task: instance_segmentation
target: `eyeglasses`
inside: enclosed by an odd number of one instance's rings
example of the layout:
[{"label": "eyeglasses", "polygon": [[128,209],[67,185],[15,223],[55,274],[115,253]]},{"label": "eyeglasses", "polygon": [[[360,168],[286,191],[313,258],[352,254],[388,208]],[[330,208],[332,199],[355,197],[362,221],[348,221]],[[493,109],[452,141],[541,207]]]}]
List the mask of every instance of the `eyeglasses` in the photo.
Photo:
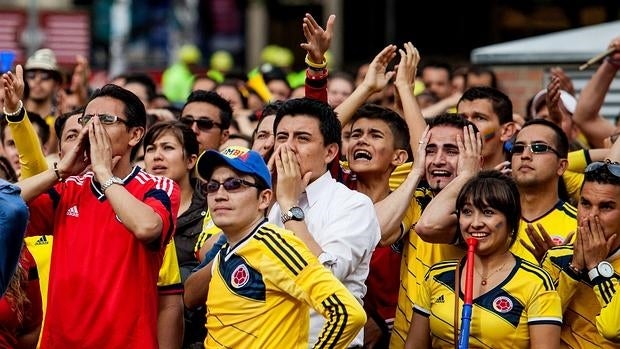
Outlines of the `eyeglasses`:
[{"label": "eyeglasses", "polygon": [[540,154],[544,153],[551,152],[555,154],[559,157],[561,157],[559,153],[554,149],[550,146],[544,143],[533,143],[528,145],[522,144],[514,144],[512,147],[511,152],[513,155],[518,154],[522,154],[527,146],[533,154]]},{"label": "eyeglasses", "polygon": [[250,187],[261,188],[258,184],[254,183],[238,178],[228,178],[222,183],[214,180],[210,180],[210,181],[202,185],[202,189],[203,193],[209,194],[216,193],[219,189],[222,185],[227,192],[232,192],[240,190],[243,185]]},{"label": "eyeglasses", "polygon": [[80,125],[85,126],[93,117],[98,116],[99,119],[102,125],[112,125],[118,122],[120,122],[127,125],[127,121],[115,115],[105,114],[85,114],[81,116],[77,119],[77,120]]},{"label": "eyeglasses", "polygon": [[606,167],[608,171],[612,174],[617,177],[620,177],[620,164],[617,162],[611,162],[610,160],[606,160],[603,162],[594,162],[588,165],[585,170],[584,172],[586,173],[598,170],[602,167]]},{"label": "eyeglasses", "polygon": [[195,122],[199,130],[204,131],[208,131],[216,127],[220,129],[222,128],[222,124],[213,121],[213,120],[206,118],[195,118],[190,115],[179,118],[181,119],[179,120],[191,128]]},{"label": "eyeglasses", "polygon": [[31,80],[35,79],[37,75],[38,75],[41,80],[49,80],[53,79],[53,75],[51,71],[39,70],[31,70],[25,72],[25,77],[27,80]]}]

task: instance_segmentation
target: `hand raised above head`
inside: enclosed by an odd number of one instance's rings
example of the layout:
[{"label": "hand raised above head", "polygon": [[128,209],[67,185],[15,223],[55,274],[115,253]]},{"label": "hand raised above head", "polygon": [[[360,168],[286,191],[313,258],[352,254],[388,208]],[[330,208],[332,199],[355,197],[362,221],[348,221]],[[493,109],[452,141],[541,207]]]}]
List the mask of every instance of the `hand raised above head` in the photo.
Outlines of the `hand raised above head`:
[{"label": "hand raised above head", "polygon": [[17,65],[15,73],[9,71],[9,72],[2,74],[2,87],[4,90],[4,108],[9,112],[14,112],[18,109],[19,105],[19,101],[23,99],[24,89],[25,85],[23,77],[23,69],[21,65]]},{"label": "hand raised above head", "polygon": [[411,88],[413,85],[415,80],[417,68],[420,60],[420,56],[418,51],[411,42],[404,43],[404,50],[399,48],[400,60],[396,72],[395,85],[402,84],[406,86]]},{"label": "hand raised above head", "polygon": [[382,90],[387,85],[391,78],[395,75],[395,71],[388,71],[387,68],[390,62],[396,55],[397,46],[393,45],[389,45],[376,55],[370,64],[367,72],[362,83],[364,85],[372,92],[376,92]]},{"label": "hand raised above head", "polygon": [[303,19],[303,32],[307,41],[299,46],[308,52],[308,56],[311,61],[317,64],[321,64],[324,60],[325,52],[329,49],[333,35],[333,28],[335,19],[335,15],[330,15],[324,29],[316,22],[312,15],[311,16],[308,12]]}]

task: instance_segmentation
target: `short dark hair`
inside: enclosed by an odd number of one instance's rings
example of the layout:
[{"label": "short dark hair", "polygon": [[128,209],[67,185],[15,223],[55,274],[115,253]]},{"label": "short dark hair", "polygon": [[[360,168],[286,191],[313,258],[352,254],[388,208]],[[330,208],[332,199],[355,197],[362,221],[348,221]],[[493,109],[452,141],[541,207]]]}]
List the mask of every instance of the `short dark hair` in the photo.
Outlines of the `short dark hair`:
[{"label": "short dark hair", "polygon": [[564,132],[559,126],[552,122],[548,120],[544,119],[533,119],[528,121],[522,126],[521,130],[522,130],[529,126],[536,125],[541,125],[546,126],[550,128],[554,131],[555,135],[555,146],[557,151],[561,158],[567,158],[568,154],[569,144],[567,136]]},{"label": "short dark hair", "polygon": [[156,89],[157,91],[156,85],[154,81],[148,74],[139,72],[131,73],[125,76],[125,85],[132,83],[136,83],[144,86],[147,94],[148,101],[151,101],[156,95]]},{"label": "short dark hair", "polygon": [[217,93],[213,91],[196,90],[191,93],[188,98],[181,111],[181,115],[182,114],[187,105],[191,103],[197,102],[201,102],[210,104],[216,107],[220,110],[220,115],[222,127],[222,130],[226,130],[230,126],[232,118],[232,109],[229,102],[223,98]]},{"label": "short dark hair", "polygon": [[463,94],[458,103],[462,101],[474,101],[480,99],[485,99],[490,100],[493,110],[497,114],[500,125],[513,121],[513,106],[509,97],[498,89],[492,87],[482,86],[475,86],[467,89]]},{"label": "short dark hair", "polygon": [[127,118],[126,122],[127,128],[136,127],[146,128],[146,111],[144,105],[136,95],[129,91],[123,88],[113,84],[106,84],[101,88],[94,91],[90,98],[89,103],[97,98],[104,97],[109,97],[121,101],[124,105],[124,112]]},{"label": "short dark hair", "polygon": [[387,124],[393,135],[394,141],[393,148],[409,151],[410,145],[410,138],[408,125],[402,117],[396,112],[388,108],[375,104],[365,104],[356,111],[350,122],[351,128],[354,123],[360,119],[364,118],[372,120],[380,120]]},{"label": "short dark hair", "polygon": [[474,75],[479,76],[487,74],[491,77],[491,84],[490,82],[492,88],[496,88],[498,87],[497,76],[494,70],[487,66],[485,66],[477,64],[473,64],[467,69],[466,78],[466,83],[467,81],[467,75],[471,74]]},{"label": "short dark hair", "polygon": [[506,217],[507,225],[511,239],[509,247],[516,241],[516,235],[519,229],[521,214],[520,194],[516,182],[510,177],[496,170],[482,170],[476,176],[467,181],[458,194],[456,202],[457,218],[460,218],[461,212],[466,203],[470,203],[475,207],[479,209],[490,207],[499,211]]},{"label": "short dark hair", "polygon": [[67,120],[71,117],[75,115],[80,115],[84,113],[84,107],[81,107],[81,108],[71,111],[62,114],[56,117],[54,123],[54,128],[57,139],[59,142],[61,139],[62,133],[64,130]]},{"label": "short dark hair", "polygon": [[453,74],[453,70],[451,65],[449,63],[435,60],[429,60],[429,61],[425,63],[420,71],[421,72],[423,72],[426,68],[430,68],[439,69],[447,71],[449,80],[450,79],[452,79]]},{"label": "short dark hair", "polygon": [[179,142],[183,146],[186,157],[193,155],[199,155],[199,144],[196,135],[190,127],[180,121],[172,120],[170,121],[163,121],[154,123],[145,134],[143,142],[143,146],[145,153],[147,146],[152,144],[162,135],[167,132],[170,132]]},{"label": "short dark hair", "polygon": [[297,116],[308,116],[317,119],[319,123],[319,128],[323,138],[324,145],[337,144],[340,150],[342,144],[341,137],[341,125],[333,109],[327,103],[305,97],[288,100],[278,109],[274,123],[274,135],[278,126],[283,117],[288,116],[294,117]]},{"label": "short dark hair", "polygon": [[438,126],[449,126],[457,128],[462,129],[467,126],[472,126],[475,133],[479,132],[478,128],[471,122],[466,119],[462,114],[452,113],[443,113],[431,118],[426,120],[430,130],[431,129]]}]

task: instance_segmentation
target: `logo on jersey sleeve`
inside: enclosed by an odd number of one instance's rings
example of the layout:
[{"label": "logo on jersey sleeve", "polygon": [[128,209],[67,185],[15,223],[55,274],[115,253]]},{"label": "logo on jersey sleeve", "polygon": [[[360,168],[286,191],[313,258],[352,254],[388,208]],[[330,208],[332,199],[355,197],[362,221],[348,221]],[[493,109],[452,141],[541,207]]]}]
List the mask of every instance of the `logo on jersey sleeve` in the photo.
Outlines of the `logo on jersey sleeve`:
[{"label": "logo on jersey sleeve", "polygon": [[506,313],[510,312],[513,308],[513,304],[512,300],[507,297],[503,296],[498,296],[500,297],[495,298],[493,302],[493,308],[498,312],[502,313]]},{"label": "logo on jersey sleeve", "polygon": [[78,205],[73,205],[75,206],[71,206],[66,212],[67,217],[68,216],[75,217],[79,217],[79,212],[77,206]]},{"label": "logo on jersey sleeve", "polygon": [[240,264],[242,265],[237,266],[232,273],[231,278],[231,285],[235,288],[240,288],[244,286],[250,281],[249,272],[247,268],[244,264]]}]

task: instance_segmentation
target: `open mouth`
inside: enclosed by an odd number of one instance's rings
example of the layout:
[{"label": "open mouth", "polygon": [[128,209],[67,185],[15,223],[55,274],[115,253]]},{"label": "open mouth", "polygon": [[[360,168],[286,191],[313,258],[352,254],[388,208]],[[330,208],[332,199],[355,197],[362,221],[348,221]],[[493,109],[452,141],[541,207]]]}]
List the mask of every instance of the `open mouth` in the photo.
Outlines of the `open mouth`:
[{"label": "open mouth", "polygon": [[372,158],[371,154],[368,151],[364,150],[356,150],[353,154],[353,159],[355,160],[359,160],[361,159],[370,161]]},{"label": "open mouth", "polygon": [[491,234],[488,233],[478,232],[473,232],[468,234],[474,238],[478,239],[482,239],[487,237]]},{"label": "open mouth", "polygon": [[434,177],[449,177],[451,176],[451,172],[444,170],[433,170],[429,173]]}]

